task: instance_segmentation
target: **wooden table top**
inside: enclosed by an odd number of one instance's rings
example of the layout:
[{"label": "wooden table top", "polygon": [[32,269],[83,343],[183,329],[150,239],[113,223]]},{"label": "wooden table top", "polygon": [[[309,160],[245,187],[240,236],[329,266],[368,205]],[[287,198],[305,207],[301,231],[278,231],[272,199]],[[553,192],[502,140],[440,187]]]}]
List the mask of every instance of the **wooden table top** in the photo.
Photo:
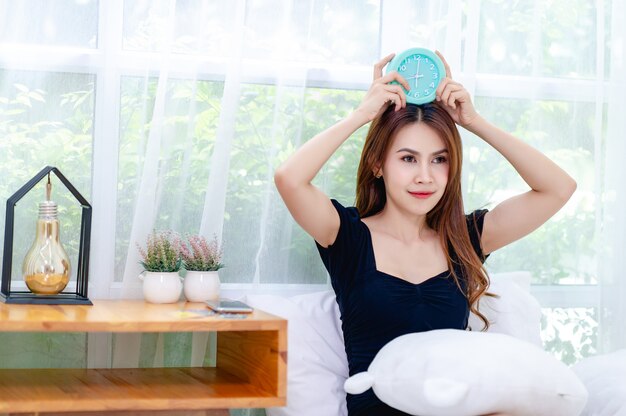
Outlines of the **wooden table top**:
[{"label": "wooden table top", "polygon": [[232,316],[210,315],[209,309],[202,303],[181,302],[170,304],[153,304],[140,300],[94,300],[92,305],[28,305],[0,303],[0,331],[17,332],[38,331],[49,332],[164,332],[211,331],[231,331],[286,330],[287,321],[279,317],[257,310],[241,319]]}]

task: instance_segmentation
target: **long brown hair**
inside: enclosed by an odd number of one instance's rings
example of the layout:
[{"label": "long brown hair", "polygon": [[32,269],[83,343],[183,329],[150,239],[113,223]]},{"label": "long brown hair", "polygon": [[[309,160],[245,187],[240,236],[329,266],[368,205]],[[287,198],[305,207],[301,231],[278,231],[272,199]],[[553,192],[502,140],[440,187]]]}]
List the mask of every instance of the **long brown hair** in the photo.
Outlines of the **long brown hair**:
[{"label": "long brown hair", "polygon": [[[410,104],[400,111],[394,111],[394,106],[390,106],[384,113],[373,121],[368,132],[362,152],[357,177],[356,206],[362,219],[381,212],[386,203],[386,192],[383,178],[376,178],[375,173],[382,166],[386,155],[397,132],[405,126],[414,123],[424,123],[434,130],[444,142],[448,150],[449,169],[448,180],[444,194],[437,204],[426,216],[426,224],[438,234],[443,249],[446,255],[449,269],[458,287],[464,291],[470,305],[470,311],[476,314],[485,324],[485,331],[490,325],[485,316],[477,310],[478,301],[483,294],[492,295],[486,292],[489,285],[489,279],[486,270],[472,246],[467,228],[462,198],[461,183],[462,147],[460,135],[452,118],[437,102],[419,106]],[[453,267],[457,260],[467,280],[464,290]],[[456,260],[450,257],[450,248],[456,253]]]}]

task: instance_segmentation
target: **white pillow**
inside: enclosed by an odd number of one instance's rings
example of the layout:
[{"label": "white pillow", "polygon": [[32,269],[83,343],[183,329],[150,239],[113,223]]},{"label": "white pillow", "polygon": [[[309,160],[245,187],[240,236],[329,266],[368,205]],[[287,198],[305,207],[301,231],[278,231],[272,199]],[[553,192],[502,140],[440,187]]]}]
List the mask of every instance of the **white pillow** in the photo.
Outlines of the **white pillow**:
[{"label": "white pillow", "polygon": [[[499,298],[483,297],[479,302],[479,310],[490,322],[489,332],[507,334],[534,344],[542,348],[543,344],[540,335],[541,307],[535,297],[530,294],[531,273],[527,272],[508,272],[490,274],[491,284],[488,292],[497,294]],[[469,320],[469,327],[476,331],[481,331],[485,324],[475,315],[471,314]]]},{"label": "white pillow", "polygon": [[573,367],[573,371],[578,375],[589,391],[589,399],[585,408],[582,414],[586,416],[626,416],[626,348],[612,353],[583,359]]},{"label": "white pillow", "polygon": [[[348,369],[342,333],[339,309],[333,291],[324,291],[310,294],[288,297],[273,295],[259,295],[249,294],[244,299],[248,304],[288,320],[288,365],[287,406],[266,409],[268,416],[343,416],[347,414],[345,391],[343,385],[348,376]],[[536,299],[528,293],[530,286],[530,273],[525,272],[491,274],[492,283],[490,291],[501,295],[500,299],[484,298],[478,307],[492,323],[488,332],[499,332],[516,336],[541,346],[539,335],[541,311]],[[472,315],[469,324],[476,332],[483,328],[482,321]]]},{"label": "white pillow", "polygon": [[326,291],[288,298],[274,295],[246,295],[245,302],[254,307],[284,318],[288,320],[287,407],[266,408],[267,416],[347,416],[346,400],[343,385],[348,376],[347,358],[345,352],[339,311],[334,292]]},{"label": "white pillow", "polygon": [[503,334],[474,332],[450,329],[443,329],[405,335],[392,340],[380,350],[366,372],[357,374],[349,378],[345,384],[346,391],[353,394],[359,394],[371,387],[380,400],[395,408],[412,415],[447,416],[467,416],[488,414],[498,412],[513,416],[543,415],[548,416],[578,416],[585,406],[587,391],[576,375],[566,365],[534,345]]}]

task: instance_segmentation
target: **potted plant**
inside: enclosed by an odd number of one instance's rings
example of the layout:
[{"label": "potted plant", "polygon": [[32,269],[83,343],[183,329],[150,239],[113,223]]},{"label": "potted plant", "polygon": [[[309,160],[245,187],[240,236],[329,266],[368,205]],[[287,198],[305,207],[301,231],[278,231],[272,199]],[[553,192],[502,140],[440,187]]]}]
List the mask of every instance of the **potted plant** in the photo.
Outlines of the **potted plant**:
[{"label": "potted plant", "polygon": [[143,282],[143,292],[145,300],[152,303],[174,303],[179,300],[182,289],[182,284],[181,279],[178,273],[181,267],[181,239],[177,234],[171,231],[154,231],[148,236],[145,249],[137,244],[137,247],[142,258],[141,263],[145,271],[138,276]]},{"label": "potted plant", "polygon": [[187,300],[193,302],[202,302],[209,299],[215,299],[219,298],[220,292],[220,282],[218,270],[225,266],[221,262],[223,251],[218,242],[216,235],[210,243],[202,236],[197,235],[187,236],[186,243],[181,246],[181,255],[183,266],[186,271],[184,282],[184,293]]}]

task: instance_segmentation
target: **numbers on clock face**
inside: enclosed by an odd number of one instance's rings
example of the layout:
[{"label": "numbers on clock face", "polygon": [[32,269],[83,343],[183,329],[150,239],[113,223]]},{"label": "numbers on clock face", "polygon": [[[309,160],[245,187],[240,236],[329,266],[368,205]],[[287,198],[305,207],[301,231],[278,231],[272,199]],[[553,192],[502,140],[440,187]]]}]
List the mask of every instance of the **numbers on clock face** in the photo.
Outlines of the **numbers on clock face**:
[{"label": "numbers on clock face", "polygon": [[430,95],[434,92],[436,83],[439,78],[439,72],[434,62],[427,57],[419,54],[415,54],[407,57],[401,62],[398,69],[400,73],[409,82],[410,90],[406,93],[410,96],[417,98]]}]

